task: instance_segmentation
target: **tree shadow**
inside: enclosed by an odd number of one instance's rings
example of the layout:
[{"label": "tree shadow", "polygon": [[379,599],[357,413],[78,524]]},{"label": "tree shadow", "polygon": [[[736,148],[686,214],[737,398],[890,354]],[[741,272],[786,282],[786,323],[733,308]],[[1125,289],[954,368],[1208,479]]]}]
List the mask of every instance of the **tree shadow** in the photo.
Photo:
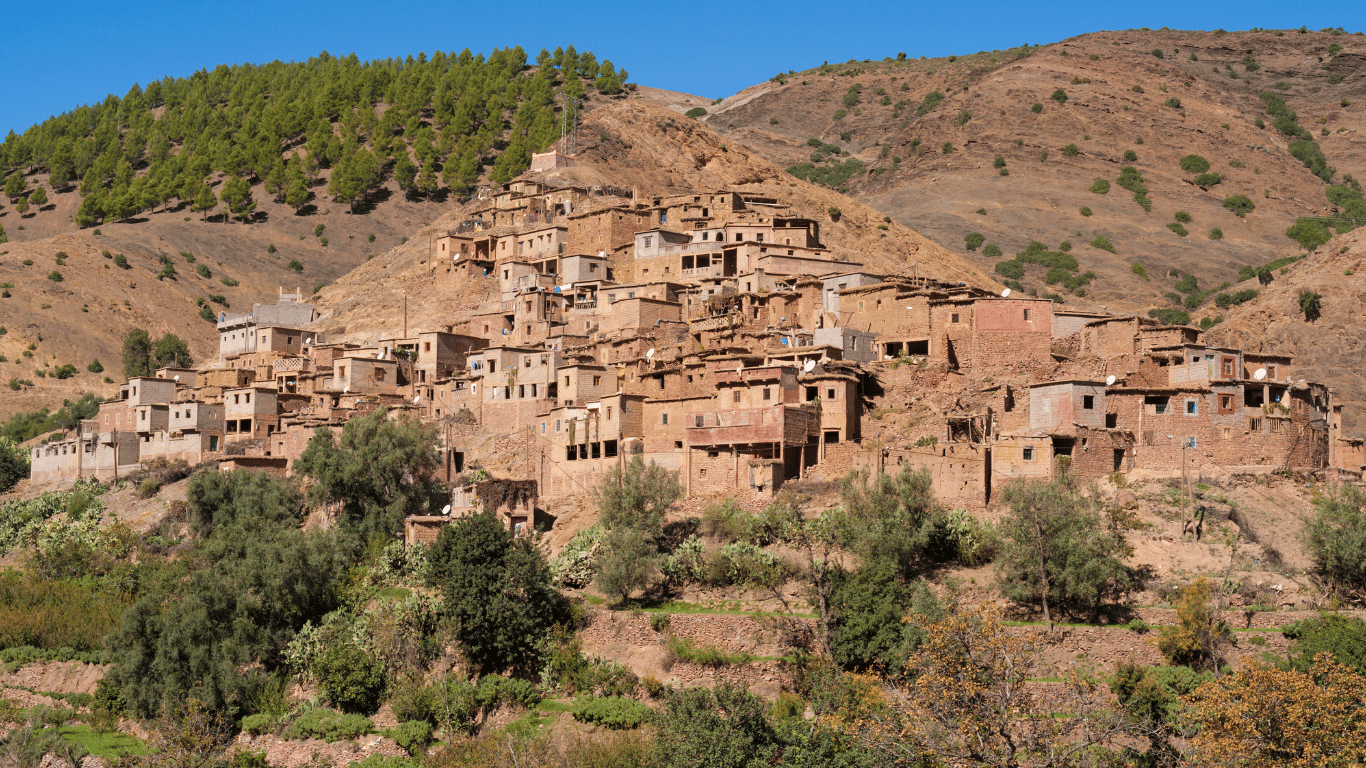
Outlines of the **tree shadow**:
[{"label": "tree shadow", "polygon": [[310,202],[296,209],[294,216],[308,216],[316,214],[319,211],[315,203]]},{"label": "tree shadow", "polygon": [[386,202],[392,197],[393,193],[390,189],[384,187],[380,187],[351,206],[351,213],[354,215],[362,215],[367,214],[375,210],[379,204]]}]

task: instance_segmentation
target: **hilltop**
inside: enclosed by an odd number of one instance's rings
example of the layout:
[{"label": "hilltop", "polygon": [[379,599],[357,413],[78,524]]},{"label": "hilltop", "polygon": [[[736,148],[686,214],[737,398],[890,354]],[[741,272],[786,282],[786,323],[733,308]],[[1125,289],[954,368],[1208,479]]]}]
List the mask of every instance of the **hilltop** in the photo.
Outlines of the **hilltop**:
[{"label": "hilltop", "polygon": [[[1195,275],[1203,289],[1237,281],[1240,266],[1264,264],[1302,251],[1285,233],[1301,217],[1329,217],[1337,208],[1325,195],[1325,180],[1289,152],[1293,138],[1275,127],[1263,91],[1280,96],[1337,174],[1335,184],[1366,171],[1366,156],[1357,132],[1366,104],[1366,44],[1360,36],[1323,31],[1196,32],[1131,30],[1088,34],[1053,44],[933,60],[854,62],[794,73],[752,87],[709,108],[706,125],[788,167],[814,163],[848,193],[989,269],[1036,241],[1053,251],[1066,240],[1082,271],[1096,274],[1081,297],[1044,282],[1045,269],[1027,268],[1021,286],[1040,294],[1056,292],[1070,305],[1104,305],[1112,311],[1173,307],[1166,297],[1182,274]],[[1119,181],[1124,166],[1136,168],[1149,201],[1146,208]],[[1241,219],[1221,205],[1231,195],[1246,195],[1256,208]],[[1184,170],[1181,160],[1192,154],[1209,162],[1206,171]],[[1199,173],[1218,173],[1220,182],[1202,187],[1193,182]],[[1087,245],[1099,235],[1111,241],[1113,253]],[[1207,300],[1193,315],[1219,315]],[[967,250],[967,235],[981,234],[976,250]],[[982,253],[992,244],[1004,255]],[[1131,270],[1141,263],[1148,279]]]},{"label": "hilltop", "polygon": [[[990,274],[919,233],[885,219],[874,209],[833,191],[793,178],[752,149],[728,142],[713,131],[662,106],[632,99],[586,113],[580,132],[578,166],[553,173],[557,183],[591,185],[609,183],[658,195],[697,190],[732,189],[775,196],[792,204],[796,211],[821,221],[825,245],[878,273],[923,276],[999,290]],[[464,319],[499,288],[492,277],[474,281],[449,291],[432,279],[434,266],[429,238],[460,223],[477,202],[447,212],[404,244],[364,264],[317,294],[322,316],[314,325],[335,341],[372,341],[400,326],[405,291],[410,318],[409,332],[438,329]],[[839,208],[838,220],[831,221],[830,208]]]}]

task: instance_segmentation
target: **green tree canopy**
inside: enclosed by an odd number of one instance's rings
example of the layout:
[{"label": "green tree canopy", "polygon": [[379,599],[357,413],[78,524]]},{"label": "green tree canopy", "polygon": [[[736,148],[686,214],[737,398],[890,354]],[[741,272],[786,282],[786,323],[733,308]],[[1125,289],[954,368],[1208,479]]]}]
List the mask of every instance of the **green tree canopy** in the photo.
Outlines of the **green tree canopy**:
[{"label": "green tree canopy", "polygon": [[442,590],[448,615],[452,618],[466,657],[485,670],[511,669],[524,673],[537,670],[544,638],[552,627],[563,620],[567,605],[554,587],[548,562],[534,541],[527,537],[515,537],[491,513],[483,513],[455,521],[442,529],[440,536],[428,555],[431,585]]},{"label": "green tree canopy", "polygon": [[338,440],[330,428],[319,428],[295,464],[297,471],[313,480],[309,493],[314,503],[341,503],[345,520],[364,538],[390,538],[399,531],[404,517],[429,511],[441,493],[433,478],[438,465],[435,429],[409,417],[391,418],[388,409],[381,409],[347,422]]}]

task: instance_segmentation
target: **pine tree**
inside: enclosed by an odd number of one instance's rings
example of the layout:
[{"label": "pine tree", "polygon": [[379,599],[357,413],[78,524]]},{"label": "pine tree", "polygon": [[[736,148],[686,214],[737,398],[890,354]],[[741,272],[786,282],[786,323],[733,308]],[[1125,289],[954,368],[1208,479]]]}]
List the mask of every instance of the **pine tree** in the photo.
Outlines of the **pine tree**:
[{"label": "pine tree", "polygon": [[284,161],[278,158],[265,179],[264,189],[273,195],[275,202],[284,202],[286,191],[289,183]]},{"label": "pine tree", "polygon": [[416,187],[420,194],[430,196],[436,193],[438,186],[436,175],[434,169],[434,160],[424,163],[418,176],[416,182]]},{"label": "pine tree", "polygon": [[29,200],[36,206],[40,208],[48,203],[48,198],[44,188],[40,185],[38,185],[29,197]]},{"label": "pine tree", "polygon": [[16,200],[12,200],[15,209],[21,216],[27,213],[29,209],[29,202],[27,198],[21,197]]},{"label": "pine tree", "polygon": [[249,182],[244,178],[235,176],[224,183],[222,191],[222,199],[231,213],[239,218],[245,223],[257,205],[252,196]]},{"label": "pine tree", "polygon": [[406,151],[400,151],[394,170],[394,180],[407,197],[411,198],[417,190],[415,182],[418,173],[418,169],[409,158]]},{"label": "pine tree", "polygon": [[215,208],[218,204],[218,200],[210,186],[206,184],[201,184],[194,198],[192,210],[203,214],[201,219],[206,221],[207,216],[207,212]]},{"label": "pine tree", "polygon": [[26,184],[24,177],[20,173],[15,173],[8,178],[4,186],[4,193],[12,203],[25,194]]}]

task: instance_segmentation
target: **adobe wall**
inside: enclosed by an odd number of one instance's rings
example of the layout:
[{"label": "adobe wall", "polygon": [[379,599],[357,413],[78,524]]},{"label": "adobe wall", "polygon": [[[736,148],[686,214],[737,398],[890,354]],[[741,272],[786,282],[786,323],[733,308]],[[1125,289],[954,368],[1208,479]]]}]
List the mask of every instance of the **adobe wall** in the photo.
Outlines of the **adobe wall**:
[{"label": "adobe wall", "polygon": [[930,473],[934,496],[941,503],[958,508],[977,509],[984,508],[987,502],[986,458],[988,450],[985,446],[965,444],[943,444],[930,447],[911,449],[886,449],[857,452],[852,465],[875,473],[898,474],[907,467],[914,471],[926,470]]}]

